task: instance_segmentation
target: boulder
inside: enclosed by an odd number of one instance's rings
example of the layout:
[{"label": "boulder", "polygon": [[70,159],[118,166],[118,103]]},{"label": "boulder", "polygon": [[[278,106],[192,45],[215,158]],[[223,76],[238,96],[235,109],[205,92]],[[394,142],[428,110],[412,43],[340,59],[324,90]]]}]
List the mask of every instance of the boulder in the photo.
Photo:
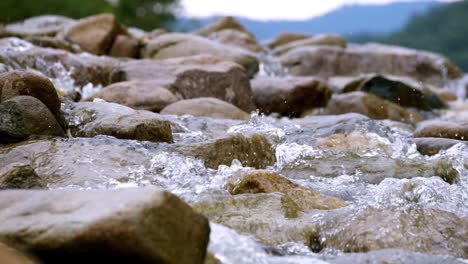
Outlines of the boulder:
[{"label": "boulder", "polygon": [[99,55],[108,54],[117,35],[122,34],[126,34],[126,30],[117,22],[113,14],[101,14],[98,15],[87,17],[80,20],[68,27],[61,33],[64,39],[72,43],[78,44],[83,50],[93,54]]},{"label": "boulder", "polygon": [[240,48],[229,46],[201,37],[194,35],[179,33],[169,33],[158,36],[149,41],[142,51],[142,57],[145,58],[158,60],[206,54],[216,56],[225,60],[235,62],[243,66],[248,76],[253,76],[258,70],[259,64],[258,59],[246,51]]},{"label": "boulder", "polygon": [[189,99],[201,97],[212,97],[217,98],[232,104],[247,112],[253,111],[255,107],[252,96],[249,80],[243,69],[235,63],[229,62],[213,56],[207,55],[196,56],[164,60],[160,61],[146,60],[133,60],[120,63],[120,69],[124,74],[126,80],[131,81],[150,81],[153,87],[157,85],[169,89],[178,99]]},{"label": "boulder", "polygon": [[269,114],[275,112],[285,116],[298,117],[305,111],[312,108],[326,106],[328,101],[333,93],[333,89],[328,86],[325,82],[317,78],[311,77],[286,77],[282,78],[278,77],[259,76],[251,81],[251,88],[253,93],[256,106],[264,113]]},{"label": "boulder", "polygon": [[17,163],[12,163],[0,168],[0,189],[28,189],[45,188],[46,186],[42,181],[42,179],[36,174],[34,170],[31,166],[27,164]]},{"label": "boulder", "polygon": [[17,142],[25,139],[30,136],[63,136],[64,134],[63,130],[55,118],[44,104],[36,98],[29,96],[17,96],[0,104],[0,143],[8,143]]},{"label": "boulder", "polygon": [[192,211],[190,207],[177,197],[157,187],[96,191],[73,190],[21,191],[0,191],[0,239],[13,246],[21,247],[46,263],[81,263],[99,259],[119,263],[203,263],[209,238],[209,225],[206,218]]},{"label": "boulder", "polygon": [[44,15],[30,18],[23,21],[7,25],[0,29],[0,37],[19,37],[23,38],[35,36],[54,36],[68,26],[76,22],[74,20],[66,17],[54,15]]},{"label": "boulder", "polygon": [[414,132],[413,137],[425,137],[448,138],[461,140],[468,141],[468,121],[464,121],[456,122],[440,120],[430,120],[423,122],[419,123]]},{"label": "boulder", "polygon": [[273,50],[274,55],[279,56],[286,53],[291,50],[299,47],[310,46],[334,46],[344,48],[346,48],[346,40],[342,37],[338,35],[330,34],[320,34],[318,35],[310,36],[310,37],[303,39],[296,40],[280,46],[274,49]]},{"label": "boulder", "polygon": [[457,144],[468,144],[468,142],[461,140],[452,139],[444,138],[422,137],[420,138],[413,138],[412,140],[416,145],[419,152],[424,155],[433,155],[438,154],[441,150],[445,150],[448,149]]},{"label": "boulder", "polygon": [[148,111],[140,110],[136,110],[120,105],[114,103],[100,102],[81,102],[73,105],[68,117],[71,134],[76,137],[91,137],[99,135],[107,135],[122,139],[130,139],[143,141],[162,142],[173,143],[171,127],[171,123],[159,115]]},{"label": "boulder", "polygon": [[215,118],[237,119],[242,120],[250,120],[250,115],[237,107],[233,105],[218,99],[214,98],[206,97],[201,98],[189,99],[176,102],[165,107],[160,113],[170,115],[182,115],[203,116]]},{"label": "boulder", "polygon": [[157,80],[153,81],[149,80],[150,81],[128,81],[115,83],[106,87],[84,100],[91,101],[96,98],[100,98],[106,101],[121,104],[135,109],[146,110],[156,112],[160,112],[165,107],[180,100],[174,94]]},{"label": "boulder", "polygon": [[248,30],[234,18],[231,16],[225,16],[219,18],[213,22],[200,29],[193,33],[197,35],[206,37],[215,32],[218,32],[227,29],[237,30],[238,31],[243,32],[249,35],[253,36]]},{"label": "boulder", "polygon": [[135,58],[139,56],[140,43],[137,39],[124,35],[117,35],[108,54],[113,57],[126,57]]},{"label": "boulder", "polygon": [[300,210],[304,211],[316,209],[323,210],[340,208],[345,206],[345,202],[338,198],[322,194],[312,189],[306,188],[287,179],[272,171],[266,171],[258,170],[256,171],[251,171],[242,176],[231,181],[227,187],[229,191],[232,195],[236,195],[246,193],[268,193],[279,192],[283,194],[297,205]]},{"label": "boulder", "polygon": [[331,218],[321,229],[320,234],[323,247],[338,249],[347,252],[365,252],[389,248],[396,248],[411,251],[435,254],[446,254],[464,258],[468,258],[468,229],[463,227],[468,226],[468,217],[461,218],[453,213],[436,209],[420,208],[382,209],[367,208],[351,213],[347,212]]},{"label": "boulder", "polygon": [[415,124],[416,123],[423,120],[422,116],[415,112],[410,111],[396,104],[369,93],[359,92],[350,92],[352,93],[337,94],[332,97],[325,109],[325,114],[338,114],[351,113],[351,112],[363,114],[373,119],[387,119]]},{"label": "boulder", "polygon": [[280,46],[299,40],[307,39],[311,37],[310,35],[295,33],[288,32],[284,32],[279,34],[276,38],[266,43],[266,46],[271,49],[274,49]]},{"label": "boulder", "polygon": [[206,38],[225,44],[240,47],[253,52],[261,52],[265,50],[262,47],[251,34],[241,31],[233,29],[225,29],[210,33]]},{"label": "boulder", "polygon": [[345,49],[338,47],[321,46],[311,47],[302,47],[294,49],[280,56],[278,60],[284,67],[288,68],[290,74],[303,76],[306,75],[319,76],[325,78],[329,78],[333,76],[356,76],[363,73],[368,73],[385,74],[411,77],[421,82],[439,87],[445,86],[445,73],[447,69],[448,78],[455,79],[463,77],[462,71],[446,58],[438,54],[399,47],[373,43],[363,45],[350,45]]},{"label": "boulder", "polygon": [[242,166],[252,167],[262,169],[274,164],[276,161],[275,151],[273,147],[266,136],[260,134],[250,133],[246,133],[242,134],[232,134],[216,139],[204,142],[185,145],[175,146],[171,150],[188,156],[192,156],[198,159],[204,160],[206,168],[217,169],[219,165],[225,165],[230,166],[235,159],[239,160]]},{"label": "boulder", "polygon": [[26,256],[21,252],[6,245],[2,243],[0,243],[0,263],[9,264],[38,264],[38,262],[34,261],[27,256]]}]

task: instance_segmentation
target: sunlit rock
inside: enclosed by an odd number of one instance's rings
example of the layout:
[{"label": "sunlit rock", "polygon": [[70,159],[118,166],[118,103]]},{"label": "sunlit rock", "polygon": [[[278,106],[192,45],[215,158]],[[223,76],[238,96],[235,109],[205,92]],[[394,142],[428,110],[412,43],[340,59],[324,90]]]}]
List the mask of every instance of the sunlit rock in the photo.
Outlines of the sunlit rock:
[{"label": "sunlit rock", "polygon": [[336,153],[341,152],[347,151],[357,153],[363,153],[377,149],[379,149],[386,153],[390,152],[388,145],[384,144],[384,143],[360,130],[355,130],[350,133],[338,133],[327,137],[317,138],[315,145],[319,148],[326,150],[330,150]]},{"label": "sunlit rock", "polygon": [[136,39],[122,34],[117,36],[116,36],[111,48],[110,49],[108,55],[114,57],[126,57],[135,58],[139,56],[140,42]]},{"label": "sunlit rock", "polygon": [[0,189],[28,189],[45,188],[46,186],[42,181],[40,177],[36,174],[34,170],[30,165],[19,163],[12,163],[0,168]]},{"label": "sunlit rock", "polygon": [[204,262],[209,236],[209,226],[206,218],[196,213],[179,198],[157,187],[146,188],[101,191],[67,190],[27,191],[0,191],[0,239],[15,246],[23,248],[46,263],[61,263],[68,262],[70,258],[76,263],[86,262],[90,259],[105,259],[110,262],[194,264]]},{"label": "sunlit rock", "polygon": [[468,121],[453,122],[449,121],[439,120],[427,120],[429,121],[422,122],[418,125],[414,133],[413,137],[427,137],[448,138],[468,141]]},{"label": "sunlit rock", "polygon": [[338,35],[328,34],[317,34],[319,35],[314,35],[307,38],[303,39],[296,40],[280,46],[274,49],[273,52],[277,57],[288,52],[289,51],[299,47],[312,46],[333,46],[337,47],[346,48],[346,40],[342,37]]},{"label": "sunlit rock", "polygon": [[428,155],[433,155],[438,154],[441,150],[445,150],[457,144],[468,144],[466,141],[445,138],[433,137],[423,137],[419,138],[415,138],[411,140],[417,145],[417,149],[421,154]]},{"label": "sunlit rock", "polygon": [[298,208],[303,211],[315,209],[323,210],[339,208],[345,206],[345,202],[338,198],[322,194],[312,189],[306,188],[287,179],[272,171],[262,171],[258,170],[249,172],[239,178],[237,178],[230,182],[227,187],[231,194],[236,195],[246,193],[265,193],[280,192],[297,204]]},{"label": "sunlit rock", "polygon": [[263,48],[262,47],[251,34],[241,31],[234,29],[224,29],[219,31],[213,32],[208,35],[207,38],[224,44],[231,45],[235,47],[240,47],[253,52],[262,52]]},{"label": "sunlit rock", "polygon": [[45,48],[50,48],[59,49],[75,53],[79,53],[83,52],[83,51],[79,45],[72,43],[69,42],[61,38],[45,36],[33,36],[25,38],[25,40],[37,46]]},{"label": "sunlit rock", "polygon": [[231,16],[223,16],[225,17],[220,17],[220,18],[193,33],[195,34],[206,37],[215,32],[218,32],[227,29],[236,30],[250,35],[253,36],[247,29],[234,18]]},{"label": "sunlit rock", "polygon": [[21,38],[36,36],[54,36],[66,27],[76,22],[74,20],[66,17],[54,15],[44,15],[30,18],[23,21],[7,25],[0,29],[0,37],[23,37]]},{"label": "sunlit rock", "polygon": [[280,34],[274,39],[265,43],[268,48],[273,49],[277,48],[278,47],[292,42],[309,38],[311,35],[302,34],[289,32],[284,32]]},{"label": "sunlit rock", "polygon": [[40,264],[27,256],[25,254],[2,243],[0,243],[0,263],[11,264]]}]

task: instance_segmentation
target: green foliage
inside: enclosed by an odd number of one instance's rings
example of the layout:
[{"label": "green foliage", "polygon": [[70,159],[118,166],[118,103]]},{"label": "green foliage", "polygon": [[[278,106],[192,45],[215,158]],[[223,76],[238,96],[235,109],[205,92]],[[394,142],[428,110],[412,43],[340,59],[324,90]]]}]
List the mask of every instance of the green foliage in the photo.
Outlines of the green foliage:
[{"label": "green foliage", "polygon": [[468,72],[468,24],[467,20],[468,12],[468,1],[461,1],[436,7],[428,11],[427,13],[414,16],[406,26],[401,31],[388,35],[381,36],[365,34],[349,38],[349,40],[362,43],[372,41],[404,46],[417,49],[422,49],[437,52],[443,54],[452,60],[466,72]]}]

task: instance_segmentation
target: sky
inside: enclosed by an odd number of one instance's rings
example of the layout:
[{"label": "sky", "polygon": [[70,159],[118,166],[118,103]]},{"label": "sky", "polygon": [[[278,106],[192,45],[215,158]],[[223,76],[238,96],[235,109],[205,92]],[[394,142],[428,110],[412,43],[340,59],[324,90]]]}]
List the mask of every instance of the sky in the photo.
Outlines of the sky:
[{"label": "sky", "polygon": [[[182,6],[184,10],[184,15],[188,17],[201,18],[216,15],[226,15],[239,16],[259,20],[303,20],[322,15],[346,4],[384,4],[398,1],[392,0],[181,0]],[[453,0],[441,0],[447,2]]]}]

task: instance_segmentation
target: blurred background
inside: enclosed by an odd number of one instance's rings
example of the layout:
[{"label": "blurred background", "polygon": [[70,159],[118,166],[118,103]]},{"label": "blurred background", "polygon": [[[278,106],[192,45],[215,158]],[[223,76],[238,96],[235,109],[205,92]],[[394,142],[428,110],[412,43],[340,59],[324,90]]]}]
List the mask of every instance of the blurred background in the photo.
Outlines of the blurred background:
[{"label": "blurred background", "polygon": [[150,31],[156,28],[164,28],[171,31],[190,31],[212,22],[218,17],[227,15],[234,16],[260,41],[270,40],[282,32],[292,32],[309,34],[328,33],[336,33],[342,35],[350,42],[378,42],[434,51],[446,55],[468,73],[468,1],[402,1],[380,0],[340,0],[322,1],[300,0],[277,1],[265,0],[238,0],[234,1],[224,0],[78,0],[0,0],[0,23],[8,23],[43,14],[55,14],[75,18],[79,18],[98,13],[106,12],[115,14],[120,22],[128,26],[135,27]]}]

